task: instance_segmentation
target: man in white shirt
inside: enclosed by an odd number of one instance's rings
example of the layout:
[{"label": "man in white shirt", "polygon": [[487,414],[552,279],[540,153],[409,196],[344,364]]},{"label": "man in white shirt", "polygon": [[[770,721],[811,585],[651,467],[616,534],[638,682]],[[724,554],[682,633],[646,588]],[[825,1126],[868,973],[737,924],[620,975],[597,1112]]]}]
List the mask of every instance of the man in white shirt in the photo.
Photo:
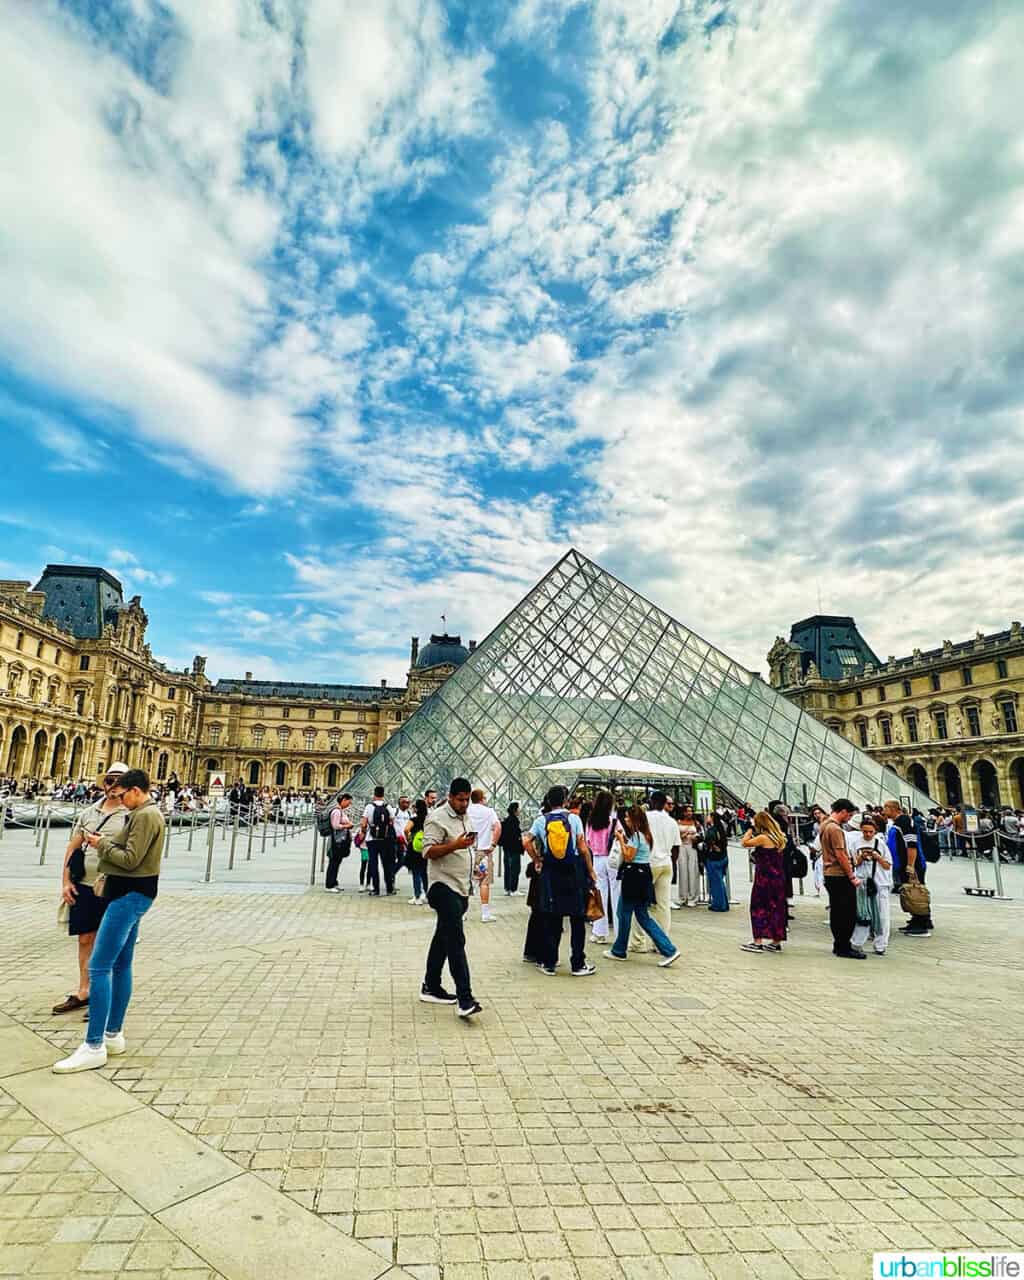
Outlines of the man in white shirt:
[{"label": "man in white shirt", "polygon": [[366,840],[368,853],[368,876],[371,887],[370,896],[381,896],[380,873],[383,869],[385,892],[392,896],[396,891],[394,886],[396,841],[392,813],[385,799],[384,786],[375,786],[373,800],[365,807],[361,823],[361,832]]},{"label": "man in white shirt", "polygon": [[[662,792],[653,792],[649,798],[647,816],[653,842],[650,860],[655,898],[655,903],[651,913],[666,935],[670,935],[670,909],[673,853],[678,854],[680,839],[678,824],[665,810],[667,796]],[[634,922],[629,950],[636,952],[648,952],[654,949],[648,938]]]},{"label": "man in white shirt", "polygon": [[495,918],[490,910],[490,884],[493,878],[493,849],[500,836],[501,824],[496,811],[485,803],[486,797],[482,789],[477,788],[472,791],[467,817],[477,837],[473,877],[479,888],[482,922],[490,922]]}]

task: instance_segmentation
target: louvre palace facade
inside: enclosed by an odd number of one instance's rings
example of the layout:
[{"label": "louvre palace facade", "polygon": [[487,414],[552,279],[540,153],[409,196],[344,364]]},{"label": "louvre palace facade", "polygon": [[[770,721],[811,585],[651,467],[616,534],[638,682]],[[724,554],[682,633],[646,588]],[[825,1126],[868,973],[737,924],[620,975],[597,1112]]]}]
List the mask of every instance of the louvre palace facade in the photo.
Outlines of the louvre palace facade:
[{"label": "louvre palace facade", "polygon": [[771,686],[942,804],[1024,808],[1024,734],[1022,730],[1024,683],[1024,630],[1016,620],[1005,630],[960,642],[944,641],[940,647],[924,651],[916,648],[909,657],[880,659],[865,641],[852,617],[816,615],[793,625],[788,641],[779,636],[768,654]]},{"label": "louvre palace facade", "polygon": [[329,789],[342,783],[470,654],[457,636],[435,635],[421,648],[414,637],[405,687],[257,681],[247,672],[242,679],[209,680],[201,655],[185,670],[172,670],[155,660],[146,639],[148,618],[138,595],[125,602],[119,579],[100,567],[48,565],[34,588],[26,581],[0,580],[0,777],[59,781],[100,776],[114,760],[145,768],[159,781],[175,773],[183,780],[204,782],[213,769],[256,786]]}]

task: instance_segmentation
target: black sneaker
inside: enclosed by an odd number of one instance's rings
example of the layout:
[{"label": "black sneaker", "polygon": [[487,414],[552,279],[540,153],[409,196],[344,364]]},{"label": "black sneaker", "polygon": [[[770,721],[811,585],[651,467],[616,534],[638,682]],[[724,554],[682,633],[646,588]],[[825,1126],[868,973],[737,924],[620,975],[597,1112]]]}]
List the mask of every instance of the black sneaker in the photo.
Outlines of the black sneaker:
[{"label": "black sneaker", "polygon": [[459,1005],[458,1010],[458,1017],[467,1019],[483,1011],[483,1007],[475,999],[467,1005]]},{"label": "black sneaker", "polygon": [[457,1004],[457,996],[441,988],[434,990],[430,990],[424,983],[421,987],[420,998],[421,1002],[449,1005]]},{"label": "black sneaker", "polygon": [[839,952],[835,953],[838,958],[846,958],[858,960],[866,959],[866,955],[862,950],[852,949],[845,952]]}]

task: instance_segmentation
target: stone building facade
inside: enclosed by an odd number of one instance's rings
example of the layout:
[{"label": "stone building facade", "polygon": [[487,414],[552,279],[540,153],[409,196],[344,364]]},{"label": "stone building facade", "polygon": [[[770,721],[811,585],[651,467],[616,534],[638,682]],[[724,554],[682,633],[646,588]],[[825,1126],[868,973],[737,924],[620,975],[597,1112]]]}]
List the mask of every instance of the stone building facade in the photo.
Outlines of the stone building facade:
[{"label": "stone building facade", "polygon": [[771,686],[944,805],[1024,806],[1024,629],[1016,620],[1006,630],[956,643],[946,639],[940,647],[882,661],[869,647],[851,617],[818,615],[794,624],[788,641],[778,636],[768,655]]},{"label": "stone building facade", "polygon": [[327,788],[341,784],[469,655],[457,636],[435,635],[422,651],[413,639],[408,682],[402,687],[255,681],[250,677],[209,681],[201,655],[187,669],[175,672],[156,660],[146,640],[148,618],[138,595],[125,602],[120,581],[101,567],[48,565],[34,590],[27,581],[0,581],[0,777],[59,781],[97,778],[115,759],[146,768],[157,781],[176,773],[181,780],[205,782],[211,769],[259,786]]}]

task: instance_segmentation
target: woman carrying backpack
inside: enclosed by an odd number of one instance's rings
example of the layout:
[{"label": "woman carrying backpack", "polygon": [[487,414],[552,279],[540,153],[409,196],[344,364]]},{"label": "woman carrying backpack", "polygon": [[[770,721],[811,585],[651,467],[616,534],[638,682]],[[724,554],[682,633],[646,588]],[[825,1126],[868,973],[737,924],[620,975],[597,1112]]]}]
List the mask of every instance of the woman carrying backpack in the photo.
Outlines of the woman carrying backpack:
[{"label": "woman carrying backpack", "polygon": [[602,945],[607,943],[609,935],[609,924],[613,917],[617,920],[619,909],[620,885],[615,872],[609,869],[609,856],[616,847],[624,843],[623,827],[613,809],[613,795],[605,790],[600,790],[596,796],[585,827],[585,838],[591,853],[595,876],[601,895],[605,913],[602,919],[593,921],[590,939],[591,944]]},{"label": "woman carrying backpack", "polygon": [[423,829],[428,813],[428,809],[425,800],[421,798],[415,802],[413,819],[405,825],[406,857],[406,865],[412,877],[414,895],[409,905],[427,905],[427,887],[426,860],[423,853]]}]

